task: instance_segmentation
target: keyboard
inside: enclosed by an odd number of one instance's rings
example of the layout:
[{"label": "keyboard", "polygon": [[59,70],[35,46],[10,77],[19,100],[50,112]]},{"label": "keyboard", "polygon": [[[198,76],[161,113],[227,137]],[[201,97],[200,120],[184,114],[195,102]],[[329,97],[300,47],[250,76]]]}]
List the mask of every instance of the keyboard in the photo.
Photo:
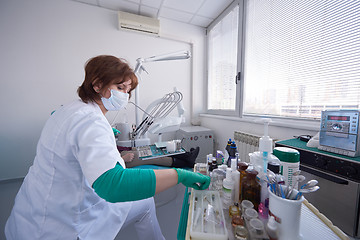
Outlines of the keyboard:
[{"label": "keyboard", "polygon": [[138,156],[141,158],[142,157],[150,156],[153,155],[152,151],[150,147],[151,146],[140,146],[142,147],[137,147]]}]

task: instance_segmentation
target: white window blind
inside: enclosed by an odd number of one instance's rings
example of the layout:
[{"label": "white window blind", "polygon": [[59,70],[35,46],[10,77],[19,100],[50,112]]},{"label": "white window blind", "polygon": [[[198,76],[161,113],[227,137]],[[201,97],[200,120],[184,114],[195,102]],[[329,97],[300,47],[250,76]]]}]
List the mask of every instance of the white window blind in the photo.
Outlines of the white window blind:
[{"label": "white window blind", "polygon": [[237,73],[238,55],[238,42],[239,20],[239,7],[236,5],[225,17],[212,28],[208,31],[208,106],[207,104],[209,110],[236,110],[236,89],[235,78]]},{"label": "white window blind", "polygon": [[299,0],[295,1],[281,0],[248,0],[246,4],[245,58],[244,67],[244,114],[270,115],[288,117],[320,118],[321,110],[330,109],[358,109],[360,104],[360,1],[338,0]]}]

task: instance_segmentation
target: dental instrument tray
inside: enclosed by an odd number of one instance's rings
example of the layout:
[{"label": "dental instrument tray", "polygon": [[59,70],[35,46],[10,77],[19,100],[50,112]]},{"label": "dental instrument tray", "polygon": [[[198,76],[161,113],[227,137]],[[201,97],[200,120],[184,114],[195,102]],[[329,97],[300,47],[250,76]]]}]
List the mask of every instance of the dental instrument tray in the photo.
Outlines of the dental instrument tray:
[{"label": "dental instrument tray", "polygon": [[206,191],[208,190],[201,191],[193,190],[192,199],[192,211],[191,220],[190,235],[192,240],[199,240],[203,239],[210,240],[224,240],[228,239],[228,232],[225,224],[225,220],[221,201],[220,196],[218,191]]},{"label": "dental instrument tray", "polygon": [[136,147],[138,154],[139,158],[142,160],[148,160],[156,158],[159,158],[167,156],[171,156],[184,153],[186,152],[182,147],[179,151],[171,152],[167,152],[166,149],[161,148],[157,148],[156,145],[150,145],[146,146]]}]

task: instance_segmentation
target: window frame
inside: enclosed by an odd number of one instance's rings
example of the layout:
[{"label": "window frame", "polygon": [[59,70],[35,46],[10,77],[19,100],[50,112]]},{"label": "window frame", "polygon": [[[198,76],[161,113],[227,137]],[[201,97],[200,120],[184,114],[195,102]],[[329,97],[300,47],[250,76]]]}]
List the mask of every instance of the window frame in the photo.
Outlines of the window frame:
[{"label": "window frame", "polygon": [[[205,94],[206,104],[206,113],[216,115],[223,115],[237,117],[241,117],[242,113],[243,99],[242,100],[243,92],[242,94],[244,84],[243,83],[243,55],[244,45],[243,40],[244,26],[243,22],[245,18],[244,15],[244,0],[235,0],[206,28],[206,80],[205,88],[206,90]],[[235,110],[221,110],[209,109],[208,103],[209,93],[208,95],[209,79],[209,40],[208,33],[220,22],[238,5],[239,16],[238,21],[238,44],[237,63],[236,72],[241,74],[238,82],[236,86],[236,101]],[[236,76],[234,76],[234,81],[236,81]]]},{"label": "window frame", "polygon": [[237,87],[236,95],[237,103],[236,111],[218,110],[214,110],[208,109],[208,95],[209,75],[208,70],[209,66],[208,45],[209,40],[207,35],[206,42],[206,73],[205,96],[206,106],[205,113],[200,115],[210,117],[219,118],[236,121],[253,122],[260,118],[271,118],[276,124],[274,125],[280,126],[293,127],[299,129],[305,129],[314,130],[319,129],[320,119],[313,118],[293,117],[279,116],[273,115],[249,114],[243,113],[244,97],[244,66],[245,62],[244,59],[245,43],[246,21],[246,0],[235,0],[232,4],[208,26],[206,30],[206,34],[219,22],[237,5],[239,5],[239,30],[238,47],[239,51],[238,56],[237,72],[240,72],[240,81]]}]

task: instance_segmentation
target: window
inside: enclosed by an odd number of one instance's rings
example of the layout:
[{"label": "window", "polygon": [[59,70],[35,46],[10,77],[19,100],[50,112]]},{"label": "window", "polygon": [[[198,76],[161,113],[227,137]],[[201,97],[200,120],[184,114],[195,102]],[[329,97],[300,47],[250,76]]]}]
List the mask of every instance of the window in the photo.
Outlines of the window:
[{"label": "window", "polygon": [[239,5],[236,4],[229,7],[227,11],[224,12],[224,16],[220,21],[213,24],[208,30],[208,102],[207,106],[210,111],[222,110],[234,113],[239,109],[237,96],[238,96],[236,85],[236,78],[240,62],[238,61],[239,55],[239,50],[238,46],[239,42]]},{"label": "window", "polygon": [[[242,94],[243,104],[242,114],[247,115],[260,115],[318,119],[322,110],[329,109],[358,109],[360,105],[360,40],[359,36],[360,32],[360,1],[320,0],[316,1],[258,0],[245,0],[245,13],[243,69],[243,89],[236,94]],[[214,56],[209,55],[209,60]]]}]

